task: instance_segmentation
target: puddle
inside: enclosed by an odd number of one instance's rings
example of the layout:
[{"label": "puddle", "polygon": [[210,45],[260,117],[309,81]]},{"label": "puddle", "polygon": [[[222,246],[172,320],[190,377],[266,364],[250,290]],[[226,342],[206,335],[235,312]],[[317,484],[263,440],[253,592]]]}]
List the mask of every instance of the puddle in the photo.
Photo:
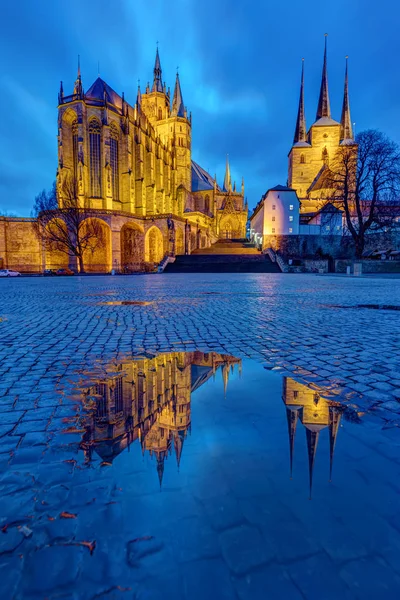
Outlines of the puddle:
[{"label": "puddle", "polygon": [[381,310],[400,311],[400,305],[389,305],[369,304],[347,305],[328,305],[328,304],[324,307],[330,308],[353,309],[366,309]]},{"label": "puddle", "polygon": [[[331,391],[303,385],[294,379],[280,376],[273,372],[268,373],[257,363],[218,353],[186,352],[174,352],[165,354],[140,356],[104,367],[101,374],[93,375],[81,390],[84,411],[79,424],[79,431],[85,431],[80,448],[84,454],[86,463],[96,462],[109,467],[122,452],[129,449],[122,463],[133,460],[129,450],[140,447],[142,456],[150,457],[161,488],[167,458],[175,454],[175,466],[169,461],[170,475],[174,478],[180,467],[184,443],[198,447],[204,444],[205,425],[202,420],[209,421],[206,438],[211,436],[223,452],[225,435],[218,441],[221,430],[220,418],[224,417],[223,428],[239,438],[248,437],[253,448],[259,444],[261,454],[271,450],[268,437],[279,438],[279,451],[283,457],[289,450],[287,474],[292,478],[296,435],[302,436],[307,458],[306,468],[310,497],[318,444],[321,437],[325,446],[329,443],[329,455],[325,459],[329,465],[329,479],[331,479],[336,444],[342,420],[358,424],[363,414],[355,408],[335,401]],[[270,432],[268,422],[265,429],[265,439],[260,438],[260,428],[269,415],[280,427]],[[192,431],[192,403],[198,401],[194,411],[200,414]],[[209,406],[209,412],[203,415],[205,406]],[[149,485],[153,484],[150,467]],[[229,449],[233,440],[227,438]],[[246,368],[243,380],[243,364]],[[186,468],[191,469],[190,460]],[[188,434],[192,439],[187,443]]]},{"label": "puddle", "polygon": [[[6,522],[21,522],[21,505],[29,516],[29,536],[23,549],[29,579],[29,564],[38,553],[38,544],[46,544],[46,560],[58,555],[60,544],[68,545],[71,553],[84,552],[84,568],[77,570],[72,586],[86,597],[93,597],[116,586],[135,590],[136,597],[161,598],[265,598],[266,581],[274,597],[295,598],[301,588],[303,598],[325,597],[327,581],[333,587],[332,598],[350,597],[355,569],[357,597],[397,597],[399,579],[397,573],[400,518],[398,508],[400,447],[395,428],[385,430],[383,423],[347,404],[341,404],[331,391],[305,385],[253,361],[226,354],[194,351],[147,354],[98,365],[70,381],[63,395],[61,424],[46,424],[51,430],[49,445],[33,446],[32,453],[21,453],[20,461],[32,460],[31,468],[22,462],[10,468],[34,476],[34,492],[17,478]],[[364,579],[366,557],[379,549],[381,576]],[[29,421],[34,441],[40,443],[39,421]],[[12,476],[3,501],[11,497]],[[68,396],[74,409],[68,417]],[[386,587],[383,594],[378,593],[382,581]]]}]

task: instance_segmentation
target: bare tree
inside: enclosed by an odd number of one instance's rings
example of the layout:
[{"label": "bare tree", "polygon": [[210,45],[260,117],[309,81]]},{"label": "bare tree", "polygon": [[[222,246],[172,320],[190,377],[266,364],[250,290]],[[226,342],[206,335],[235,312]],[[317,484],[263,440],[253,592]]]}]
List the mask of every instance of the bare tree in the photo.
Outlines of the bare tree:
[{"label": "bare tree", "polygon": [[102,227],[98,220],[94,219],[95,215],[94,211],[79,205],[77,182],[73,177],[67,177],[62,181],[59,199],[55,182],[49,192],[44,190],[35,197],[33,214],[36,218],[35,226],[37,234],[48,250],[56,250],[76,257],[79,265],[79,271],[84,274],[84,254],[89,251],[93,253],[96,248],[103,247],[105,242]]},{"label": "bare tree", "polygon": [[327,187],[332,189],[332,202],[344,211],[345,215],[347,228],[354,241],[356,256],[360,259],[364,250],[367,232],[387,230],[397,225],[397,219],[400,214],[400,204],[398,200],[400,188],[400,151],[398,145],[381,132],[374,130],[368,130],[358,134],[355,144],[345,144],[340,147],[329,167]]}]

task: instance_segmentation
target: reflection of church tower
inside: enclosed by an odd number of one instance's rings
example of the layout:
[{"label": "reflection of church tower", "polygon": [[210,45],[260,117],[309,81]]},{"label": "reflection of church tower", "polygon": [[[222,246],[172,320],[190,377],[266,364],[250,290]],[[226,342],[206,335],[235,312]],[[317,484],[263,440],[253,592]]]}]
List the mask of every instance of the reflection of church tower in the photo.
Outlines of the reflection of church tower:
[{"label": "reflection of church tower", "polygon": [[292,406],[287,406],[286,409],[287,420],[289,437],[290,453],[290,476],[292,479],[293,465],[294,445],[297,426],[300,408]]},{"label": "reflection of church tower", "polygon": [[331,406],[330,410],[329,425],[330,451],[330,482],[332,478],[333,459],[337,436],[340,424],[341,418],[341,412],[339,412],[337,408]]},{"label": "reflection of church tower", "polygon": [[290,457],[290,472],[292,476],[295,435],[299,417],[306,431],[309,479],[310,499],[312,494],[313,477],[316,455],[320,432],[329,426],[330,448],[330,477],[332,472],[333,458],[341,415],[339,403],[328,400],[312,389],[290,378],[284,378],[283,387],[283,399],[286,406],[289,439]]},{"label": "reflection of church tower", "polygon": [[164,462],[166,457],[166,453],[164,452],[158,452],[160,453],[156,453],[157,461],[157,471],[159,480],[160,488],[161,490],[164,471]]},{"label": "reflection of church tower", "polygon": [[310,498],[311,500],[312,493],[313,473],[317,447],[318,443],[320,429],[319,428],[315,430],[311,429],[306,426],[307,452],[308,450],[309,475],[309,480]]}]

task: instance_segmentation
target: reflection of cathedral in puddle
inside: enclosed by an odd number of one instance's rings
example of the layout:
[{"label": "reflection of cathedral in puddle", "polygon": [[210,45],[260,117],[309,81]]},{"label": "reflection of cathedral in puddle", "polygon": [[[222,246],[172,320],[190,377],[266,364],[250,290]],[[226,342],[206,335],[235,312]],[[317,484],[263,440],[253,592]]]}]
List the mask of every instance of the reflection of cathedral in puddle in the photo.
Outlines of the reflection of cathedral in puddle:
[{"label": "reflection of cathedral in puddle", "polygon": [[318,442],[321,430],[329,427],[330,457],[330,480],[332,475],[333,459],[337,436],[341,418],[341,404],[324,398],[316,391],[290,378],[284,378],[283,389],[283,399],[286,406],[290,448],[290,475],[292,476],[294,442],[299,418],[305,429],[308,455],[310,495],[312,491],[313,473]]},{"label": "reflection of cathedral in puddle", "polygon": [[191,426],[191,394],[202,385],[219,370],[221,370],[225,392],[228,382],[230,371],[237,363],[241,369],[241,360],[234,357],[215,353],[189,352],[178,352],[138,357],[107,368],[107,372],[84,390],[87,413],[84,425],[86,430],[81,446],[85,453],[87,461],[91,461],[93,450],[100,456],[105,463],[109,463],[135,440],[140,440],[143,454],[147,451],[156,461],[160,485],[163,477],[165,459],[174,451],[179,469],[184,441]]}]

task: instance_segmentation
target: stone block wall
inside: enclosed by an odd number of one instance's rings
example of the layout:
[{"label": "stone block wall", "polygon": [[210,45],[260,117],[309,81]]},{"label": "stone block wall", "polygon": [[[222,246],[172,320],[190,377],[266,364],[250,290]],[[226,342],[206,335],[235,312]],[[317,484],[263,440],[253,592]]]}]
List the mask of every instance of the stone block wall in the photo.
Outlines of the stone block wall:
[{"label": "stone block wall", "polygon": [[[271,248],[281,254],[285,259],[290,258],[314,258],[319,255],[329,255],[335,258],[340,258],[355,259],[355,254],[354,243],[352,237],[348,235],[344,236],[330,235],[264,235],[263,242],[263,249]],[[365,251],[368,252],[377,249],[400,249],[400,231],[392,230],[393,231],[367,234],[365,240]]]},{"label": "stone block wall", "polygon": [[307,235],[264,235],[263,242],[263,248],[271,248],[280,253],[284,258],[293,257],[314,257],[319,254],[327,254],[335,256],[340,256],[344,251],[342,244],[343,236]]},{"label": "stone block wall", "polygon": [[345,260],[340,259],[335,261],[335,272],[340,273],[345,273],[348,266],[351,268],[351,273],[353,273],[354,262],[361,262],[362,266],[362,271],[364,274],[383,273],[400,273],[400,261],[382,260],[361,260],[363,261]]},{"label": "stone block wall", "polygon": [[0,218],[0,265],[4,268],[29,273],[41,272],[43,265],[43,255],[41,245],[37,237],[35,232],[33,219],[25,218]]}]

